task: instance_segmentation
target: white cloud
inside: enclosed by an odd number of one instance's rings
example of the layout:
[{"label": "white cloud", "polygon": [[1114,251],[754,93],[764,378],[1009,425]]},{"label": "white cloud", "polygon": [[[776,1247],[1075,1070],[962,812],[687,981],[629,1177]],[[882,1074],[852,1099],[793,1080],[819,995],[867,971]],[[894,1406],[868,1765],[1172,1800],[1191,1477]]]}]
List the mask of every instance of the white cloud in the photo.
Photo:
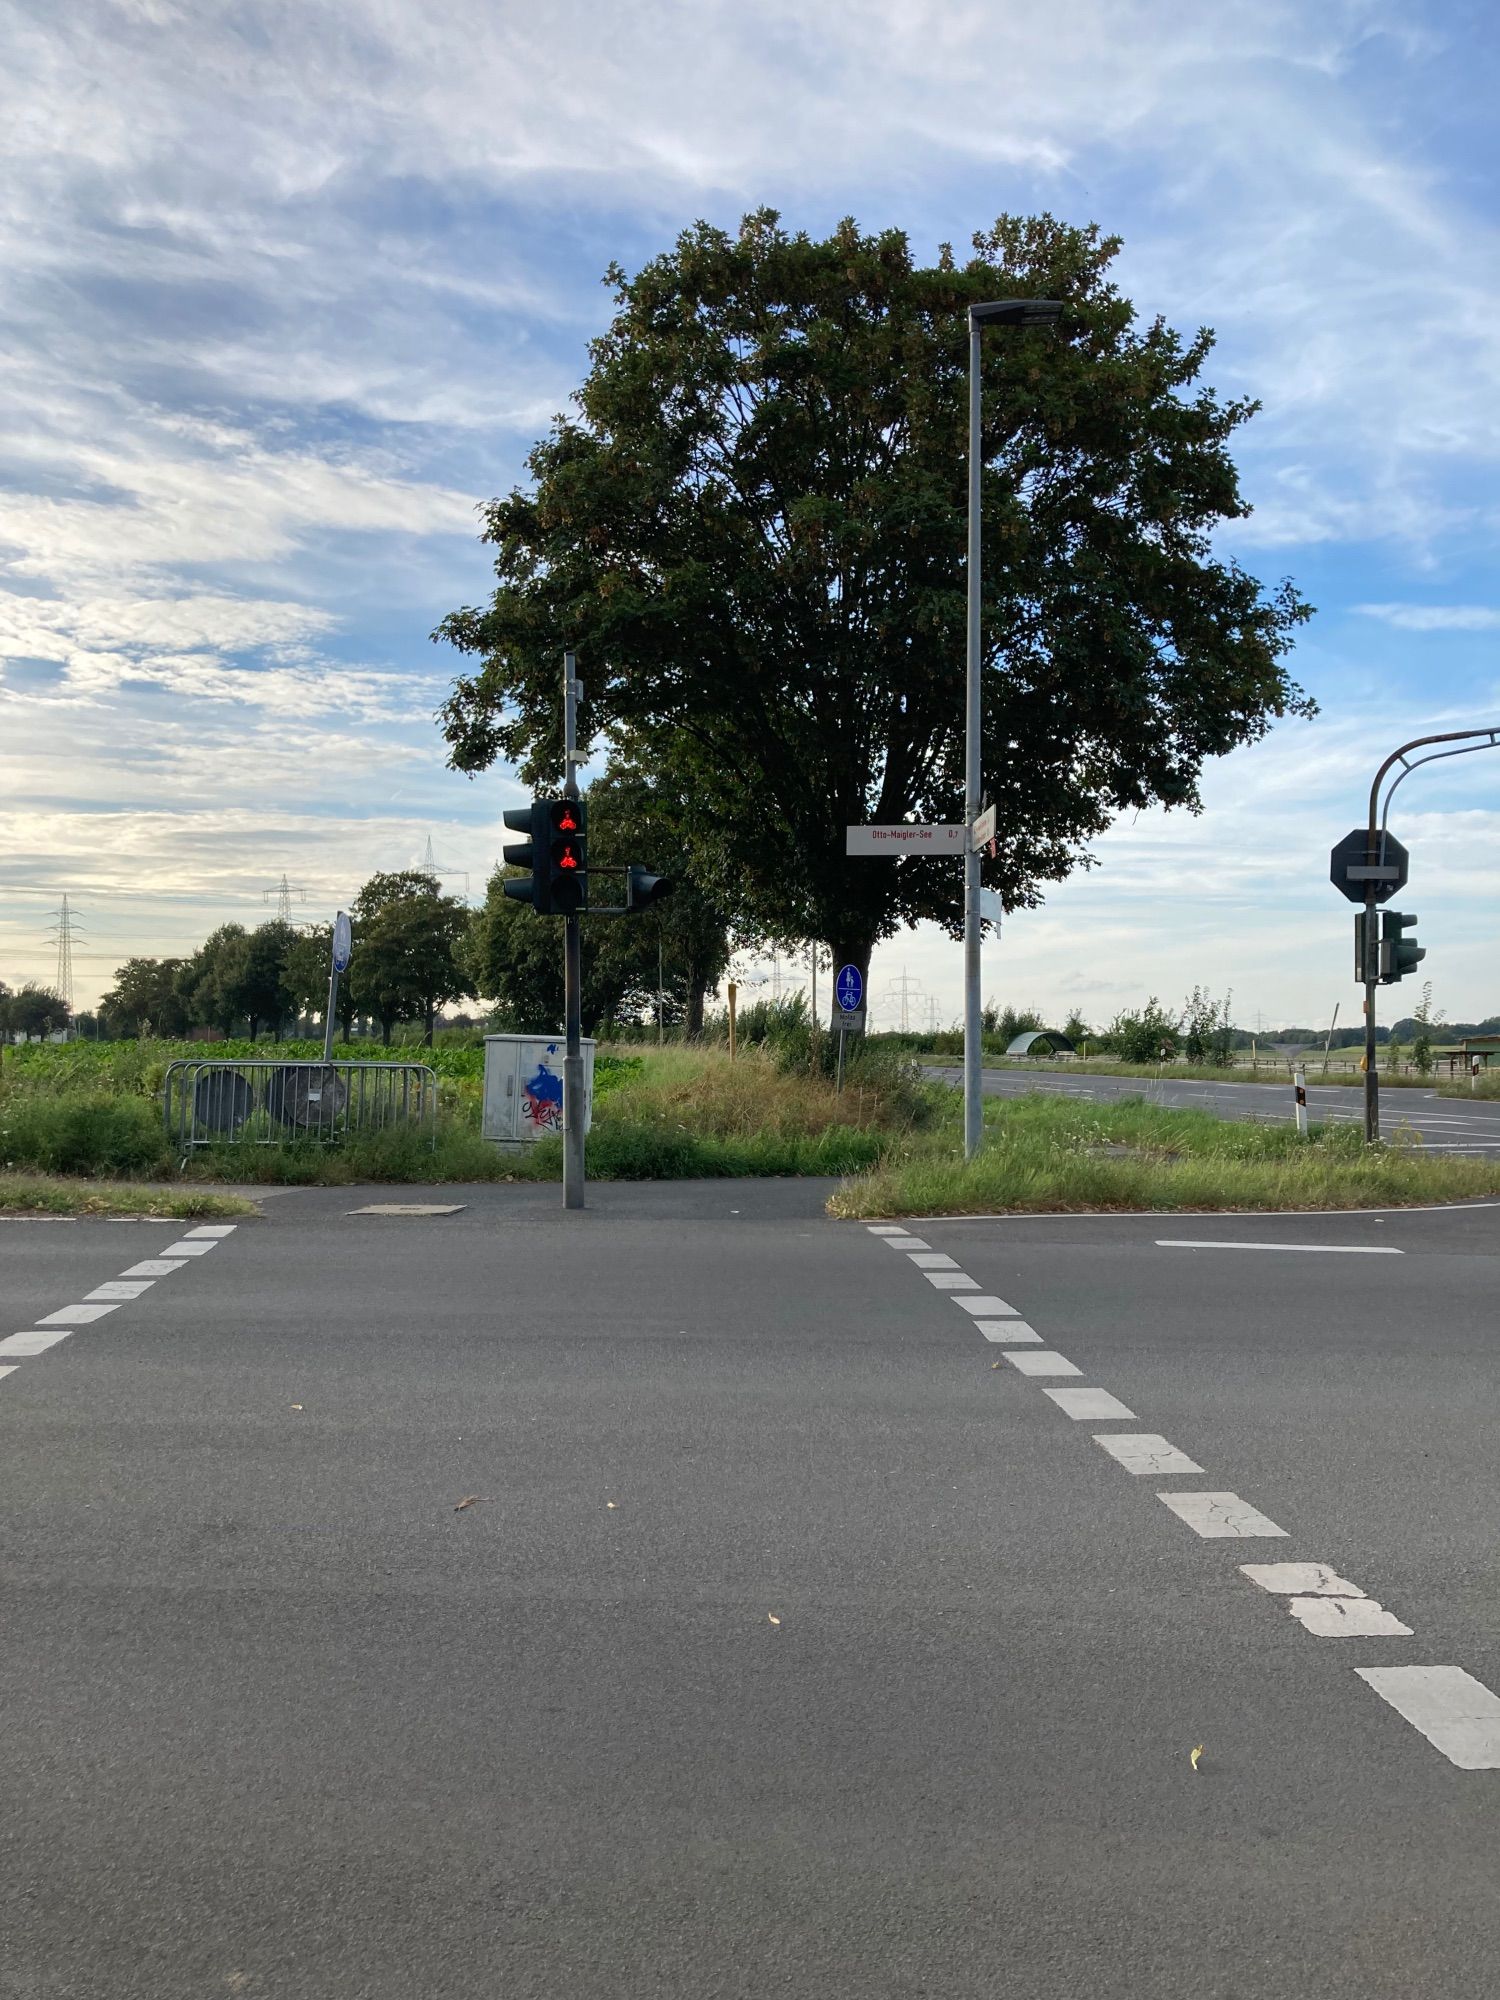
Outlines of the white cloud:
[{"label": "white cloud", "polygon": [[1366,603],[1352,607],[1358,614],[1377,619],[1397,629],[1428,632],[1441,631],[1475,632],[1500,629],[1500,608],[1474,605],[1427,605],[1411,603]]}]

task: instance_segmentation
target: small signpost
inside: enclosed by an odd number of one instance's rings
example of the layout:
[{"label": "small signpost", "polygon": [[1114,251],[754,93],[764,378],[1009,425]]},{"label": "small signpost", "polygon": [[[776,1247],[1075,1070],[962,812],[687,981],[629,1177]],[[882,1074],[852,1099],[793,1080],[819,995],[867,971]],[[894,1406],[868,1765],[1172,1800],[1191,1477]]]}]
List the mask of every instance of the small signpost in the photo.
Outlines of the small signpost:
[{"label": "small signpost", "polygon": [[340,976],[347,970],[352,956],[352,928],[348,914],[341,910],[337,913],[332,933],[330,978],[325,1018],[324,1063],[332,1062],[334,1033]]},{"label": "small signpost", "polygon": [[994,840],[997,828],[997,806],[993,803],[971,824],[972,847],[977,851],[981,850]]},{"label": "small signpost", "polygon": [[838,970],[835,982],[835,995],[838,1009],[837,1020],[839,1039],[836,1088],[841,1093],[844,1064],[846,1036],[852,1032],[862,1033],[865,1027],[864,980],[859,968],[852,964],[846,964]]}]

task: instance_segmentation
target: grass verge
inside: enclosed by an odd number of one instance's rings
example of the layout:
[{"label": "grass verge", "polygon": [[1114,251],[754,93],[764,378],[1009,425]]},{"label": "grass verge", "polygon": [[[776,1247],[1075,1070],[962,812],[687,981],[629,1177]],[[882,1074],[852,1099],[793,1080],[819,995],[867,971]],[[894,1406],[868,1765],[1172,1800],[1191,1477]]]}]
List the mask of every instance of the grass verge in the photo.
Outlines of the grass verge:
[{"label": "grass verge", "polygon": [[254,1202],[243,1197],[185,1186],[156,1186],[96,1180],[59,1179],[51,1176],[0,1173],[0,1216],[159,1217],[170,1219],[226,1219],[260,1213]]},{"label": "grass verge", "polygon": [[985,1147],[972,1163],[958,1158],[958,1121],[945,1120],[942,1132],[895,1150],[875,1169],[845,1182],[829,1201],[829,1213],[847,1218],[976,1213],[1163,1211],[1182,1209],[1351,1209],[1436,1203],[1500,1195],[1500,1160],[1425,1156],[1414,1142],[1367,1148],[1355,1128],[1319,1125],[1300,1138],[1290,1120],[1272,1126],[1220,1120],[1205,1112],[1160,1108],[1134,1098],[1103,1106],[1039,1093],[986,1105]]}]

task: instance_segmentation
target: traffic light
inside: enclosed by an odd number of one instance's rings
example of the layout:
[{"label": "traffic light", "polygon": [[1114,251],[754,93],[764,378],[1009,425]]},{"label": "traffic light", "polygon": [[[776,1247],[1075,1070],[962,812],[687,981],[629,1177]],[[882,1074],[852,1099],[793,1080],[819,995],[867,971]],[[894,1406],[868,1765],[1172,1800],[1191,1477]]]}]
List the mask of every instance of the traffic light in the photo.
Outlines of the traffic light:
[{"label": "traffic light", "polygon": [[536,913],[548,913],[551,908],[548,892],[549,881],[545,851],[539,859],[537,851],[538,817],[545,809],[539,801],[525,807],[504,811],[503,820],[505,827],[528,835],[524,842],[505,845],[501,851],[506,862],[531,870],[531,880],[506,880],[502,886],[505,897],[531,904]]},{"label": "traffic light", "polygon": [[627,914],[631,914],[660,901],[672,892],[676,884],[670,879],[652,874],[642,864],[629,864],[625,871],[625,909]]},{"label": "traffic light", "polygon": [[545,828],[547,865],[548,909],[556,914],[573,915],[587,907],[587,807],[580,799],[565,799],[538,803],[533,810],[543,818],[538,834]]},{"label": "traffic light", "polygon": [[[1379,915],[1375,915],[1371,928],[1368,932],[1366,912],[1362,911],[1355,915],[1355,965],[1354,976],[1356,983],[1363,984],[1375,981],[1379,975]],[[1371,958],[1372,949],[1375,954],[1374,963]]]},{"label": "traffic light", "polygon": [[1403,931],[1416,925],[1419,920],[1416,915],[1407,915],[1387,909],[1381,913],[1383,926],[1379,952],[1379,983],[1396,983],[1413,971],[1427,953],[1414,938],[1403,938]]}]

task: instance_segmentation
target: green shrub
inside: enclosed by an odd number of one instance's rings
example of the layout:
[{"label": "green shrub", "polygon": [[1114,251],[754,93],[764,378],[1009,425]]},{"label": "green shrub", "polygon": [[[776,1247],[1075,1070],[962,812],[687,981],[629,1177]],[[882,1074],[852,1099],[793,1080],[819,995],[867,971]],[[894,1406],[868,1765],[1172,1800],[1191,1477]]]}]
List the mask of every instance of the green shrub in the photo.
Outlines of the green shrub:
[{"label": "green shrub", "polygon": [[49,1095],[35,1092],[7,1098],[0,1106],[0,1163],[8,1168],[33,1167],[52,1172],[88,1175],[107,1175],[164,1171],[170,1158],[159,1111],[148,1099],[87,1093]]}]

